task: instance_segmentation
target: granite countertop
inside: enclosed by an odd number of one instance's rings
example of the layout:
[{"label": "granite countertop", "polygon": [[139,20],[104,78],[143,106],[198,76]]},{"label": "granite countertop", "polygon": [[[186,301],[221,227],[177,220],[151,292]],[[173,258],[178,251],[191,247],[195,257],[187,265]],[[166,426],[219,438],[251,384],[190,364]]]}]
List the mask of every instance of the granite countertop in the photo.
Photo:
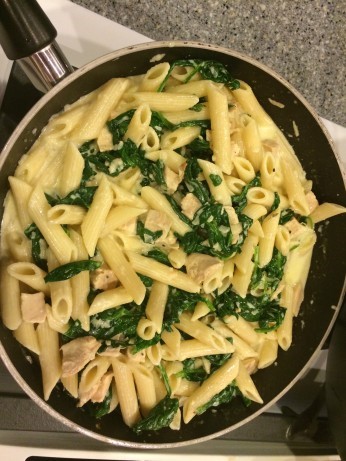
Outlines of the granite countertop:
[{"label": "granite countertop", "polygon": [[279,73],[301,92],[321,116],[346,127],[346,0],[264,0],[260,1],[246,0],[107,0],[72,0],[73,2],[89,9],[155,40],[190,40],[206,42],[230,48],[254,58],[270,67]]}]

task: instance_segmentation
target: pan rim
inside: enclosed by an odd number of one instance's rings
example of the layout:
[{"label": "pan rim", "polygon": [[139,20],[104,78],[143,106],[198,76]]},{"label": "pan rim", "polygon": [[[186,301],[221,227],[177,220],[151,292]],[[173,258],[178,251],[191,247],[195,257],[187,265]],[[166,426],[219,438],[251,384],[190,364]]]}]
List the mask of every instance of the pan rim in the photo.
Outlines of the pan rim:
[{"label": "pan rim", "polygon": [[[4,147],[0,159],[0,167],[1,169],[14,144],[32,118],[47,104],[52,97],[56,95],[64,88],[84,74],[108,61],[115,61],[120,57],[143,50],[181,47],[199,49],[210,49],[244,61],[264,71],[276,79],[290,91],[305,107],[316,121],[328,142],[335,157],[345,185],[346,181],[346,170],[340,157],[336,150],[332,139],[328,131],[321,121],[318,115],[302,94],[280,75],[265,65],[250,57],[236,51],[222,47],[199,42],[183,41],[154,41],[124,48],[104,55],[83,66],[65,79],[41,98],[25,116],[16,128]],[[216,433],[194,439],[177,442],[157,444],[125,441],[102,435],[85,428],[73,422],[55,410],[33,391],[15,368],[0,341],[0,356],[10,372],[22,389],[46,412],[70,428],[98,440],[115,446],[127,448],[153,449],[177,448],[207,441],[226,434],[249,422],[275,403],[292,387],[305,372],[311,363],[315,360],[330,332],[338,315],[346,289],[346,279],[333,316],[327,330],[318,346],[308,361],[302,369],[288,385],[269,402],[251,415],[237,423]]]}]

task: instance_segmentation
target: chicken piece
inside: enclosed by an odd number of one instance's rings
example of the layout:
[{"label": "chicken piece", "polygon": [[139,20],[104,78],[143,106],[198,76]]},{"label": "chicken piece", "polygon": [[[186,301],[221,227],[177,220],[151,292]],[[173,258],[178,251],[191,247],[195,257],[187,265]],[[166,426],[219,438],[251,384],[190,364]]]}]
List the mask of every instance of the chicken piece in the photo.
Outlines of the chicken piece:
[{"label": "chicken piece", "polygon": [[210,293],[216,289],[221,285],[221,277],[223,265],[222,261],[215,257],[208,255],[201,254],[197,253],[191,253],[186,259],[186,270],[188,275],[195,281],[199,284],[202,284],[204,289],[205,293]]},{"label": "chicken piece", "polygon": [[101,345],[101,342],[98,341],[92,336],[83,337],[77,338],[62,346],[61,349],[63,354],[62,363],[62,377],[67,377],[73,375],[77,373],[85,367],[87,363],[94,359],[97,351]]},{"label": "chicken piece", "polygon": [[149,210],[146,217],[145,224],[144,223],[145,228],[153,232],[162,231],[162,235],[156,240],[158,242],[164,240],[167,236],[170,230],[172,222],[168,215],[161,211],[153,210]]},{"label": "chicken piece", "polygon": [[113,373],[109,372],[108,372],[104,375],[103,375],[101,379],[99,384],[92,394],[91,397],[91,401],[94,403],[99,402],[103,402],[106,396],[112,381],[113,377]]},{"label": "chicken piece", "polygon": [[170,168],[166,165],[164,169],[164,178],[167,186],[167,190],[168,194],[173,194],[177,189],[182,180],[183,176],[183,174],[179,174],[175,172]]},{"label": "chicken piece", "polygon": [[305,196],[307,201],[310,213],[312,213],[319,205],[318,201],[315,195],[312,191],[308,191]]},{"label": "chicken piece", "polygon": [[197,211],[202,205],[198,198],[193,194],[191,193],[187,193],[184,197],[181,202],[181,207],[182,211],[188,218],[192,220],[194,216]]},{"label": "chicken piece", "polygon": [[296,218],[293,218],[285,224],[284,227],[286,227],[290,233],[291,240],[295,240],[299,239],[299,236],[306,232],[306,226],[300,224]]},{"label": "chicken piece", "polygon": [[91,284],[94,289],[99,289],[106,290],[114,288],[118,285],[119,282],[118,279],[112,270],[104,263],[101,267],[92,272],[90,277],[91,281]]},{"label": "chicken piece", "polygon": [[39,292],[33,294],[21,293],[21,309],[23,321],[30,323],[43,323],[46,318],[46,313],[44,293],[43,292]]}]

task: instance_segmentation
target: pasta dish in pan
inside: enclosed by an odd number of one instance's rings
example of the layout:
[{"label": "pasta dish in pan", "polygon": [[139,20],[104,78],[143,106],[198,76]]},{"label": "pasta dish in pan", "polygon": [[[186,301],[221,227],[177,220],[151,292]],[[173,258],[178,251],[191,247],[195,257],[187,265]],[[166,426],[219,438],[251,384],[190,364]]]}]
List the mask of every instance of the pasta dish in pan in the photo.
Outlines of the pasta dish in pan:
[{"label": "pasta dish in pan", "polygon": [[254,373],[275,363],[279,349],[288,350],[292,340],[292,322],[299,312],[316,237],[313,224],[346,210],[335,204],[319,204],[312,190],[312,185],[288,141],[259,103],[249,85],[233,78],[222,64],[212,61],[185,60],[172,63],[162,62],[150,68],[145,75],[113,79],[53,117],[10,178],[2,229],[1,310],[4,325],[11,330],[19,343],[37,355],[41,367],[44,397],[47,401],[58,382],[83,407],[99,418],[119,407],[125,423],[137,433],[168,427],[175,430],[206,410],[237,398],[243,399],[244,405],[264,403],[252,377]]}]

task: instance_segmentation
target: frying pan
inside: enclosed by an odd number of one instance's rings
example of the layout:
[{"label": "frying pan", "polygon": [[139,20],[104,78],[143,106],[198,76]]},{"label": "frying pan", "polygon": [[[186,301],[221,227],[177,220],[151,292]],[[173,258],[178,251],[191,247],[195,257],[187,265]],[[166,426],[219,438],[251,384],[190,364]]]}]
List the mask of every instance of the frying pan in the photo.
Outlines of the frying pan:
[{"label": "frying pan", "polygon": [[[57,386],[48,402],[43,401],[40,370],[37,361],[14,340],[11,332],[0,325],[0,351],[2,360],[21,387],[44,410],[74,430],[115,445],[134,448],[159,448],[176,447],[203,441],[222,435],[253,419],[280,398],[299,378],[315,358],[329,334],[338,314],[345,288],[346,256],[343,241],[346,234],[346,215],[340,215],[318,226],[318,240],[314,250],[310,273],[301,312],[294,323],[292,347],[286,352],[280,351],[276,365],[258,372],[252,377],[265,403],[261,406],[255,403],[246,408],[239,400],[197,417],[177,431],[167,429],[135,435],[122,421],[121,414],[117,411],[97,421],[82,410]],[[64,105],[95,89],[111,78],[142,74],[153,65],[151,61],[155,56],[163,54],[166,61],[193,58],[219,61],[227,67],[235,78],[243,79],[252,86],[261,104],[290,140],[309,178],[313,180],[315,193],[321,202],[328,201],[345,205],[345,190],[344,177],[330,139],[314,111],[300,94],[285,80],[262,64],[233,51],[219,47],[192,42],[153,42],[123,49],[102,57],[67,76],[55,72],[56,80],[64,79],[51,89],[30,111],[18,126],[2,152],[0,159],[0,219],[3,212],[2,206],[8,187],[8,176],[13,173],[19,159],[31,146],[51,115],[63,109]],[[27,67],[27,56],[51,44],[56,36],[55,30],[45,17],[37,4],[31,0],[18,2],[7,0],[1,0],[0,34],[3,47],[11,59],[19,59]],[[13,25],[8,26],[13,15],[18,26],[22,15],[21,30],[14,41]],[[285,107],[281,109],[269,103],[269,98],[280,101]],[[58,68],[69,74],[69,65],[65,62]],[[299,136],[293,136],[293,120],[299,128]],[[15,2],[21,7],[12,15]],[[24,45],[19,41],[19,35],[25,37]],[[24,24],[29,30],[25,36]]]}]

